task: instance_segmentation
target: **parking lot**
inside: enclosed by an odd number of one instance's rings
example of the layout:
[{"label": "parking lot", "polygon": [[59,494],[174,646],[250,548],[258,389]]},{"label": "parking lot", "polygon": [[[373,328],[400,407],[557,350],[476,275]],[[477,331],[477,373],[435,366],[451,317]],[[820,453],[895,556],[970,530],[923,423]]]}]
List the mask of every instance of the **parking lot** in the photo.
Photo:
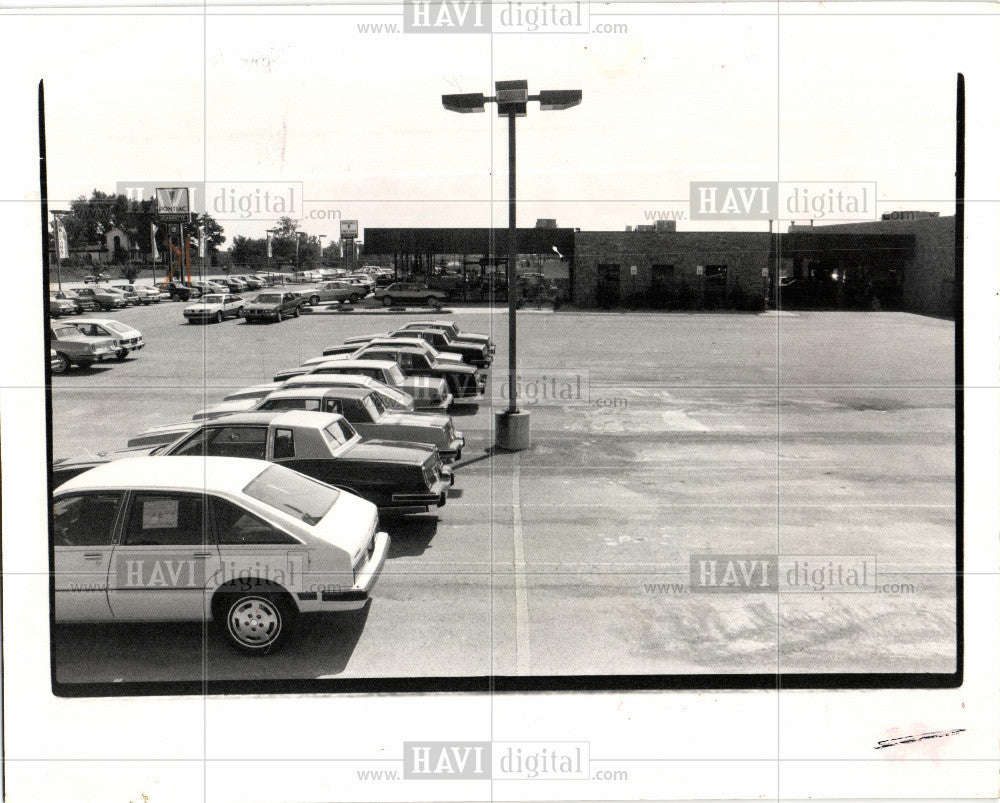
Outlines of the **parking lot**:
[{"label": "parking lot", "polygon": [[[899,313],[621,314],[525,311],[518,318],[521,368],[577,373],[589,389],[585,400],[532,407],[532,449],[516,454],[492,453],[492,394],[477,407],[452,410],[467,443],[447,505],[431,514],[382,517],[394,543],[369,609],[307,621],[279,653],[266,657],[242,657],[197,625],[60,626],[56,633],[57,674],[62,682],[354,677],[791,672],[951,672],[955,664],[955,463],[953,322]],[[147,346],[133,358],[53,377],[53,452],[57,458],[124,447],[126,438],[148,427],[183,420],[231,390],[265,381],[351,336],[390,331],[414,318],[403,315],[306,315],[276,325],[185,325],[179,303],[166,303],[100,314],[141,329]],[[689,586],[689,558],[702,553],[877,557],[879,591],[700,594]],[[506,378],[507,314],[460,308],[452,315],[463,330],[489,332],[498,346],[490,383]]]}]

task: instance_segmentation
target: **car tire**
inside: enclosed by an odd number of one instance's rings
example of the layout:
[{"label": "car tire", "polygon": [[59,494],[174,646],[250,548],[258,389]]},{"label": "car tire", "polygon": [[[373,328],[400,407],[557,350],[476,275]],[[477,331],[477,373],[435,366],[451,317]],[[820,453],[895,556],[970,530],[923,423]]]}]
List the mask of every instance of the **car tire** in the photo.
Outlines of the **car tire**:
[{"label": "car tire", "polygon": [[387,295],[383,297],[383,305],[386,307],[390,307],[393,305],[393,301],[392,297]]},{"label": "car tire", "polygon": [[300,314],[300,311],[299,306],[295,306],[293,312],[293,317],[298,318]]},{"label": "car tire", "polygon": [[54,374],[62,374],[67,372],[70,367],[70,363],[67,357],[62,352],[57,352],[57,363],[51,367],[51,372]]},{"label": "car tire", "polygon": [[220,598],[222,602],[218,608],[218,617],[222,632],[231,645],[242,651],[254,654],[268,654],[277,650],[294,628],[295,612],[292,606],[277,593],[223,593]]},{"label": "car tire", "polygon": [[276,322],[280,322],[279,323],[283,321],[283,315],[281,311],[282,310],[278,310],[276,317]]},{"label": "car tire", "polygon": [[216,323],[222,323],[224,319],[223,313],[220,311],[214,315],[213,320]]},{"label": "car tire", "polygon": [[349,303],[353,304],[357,303],[360,299],[358,295],[359,294],[354,293],[350,295],[349,300],[348,298]]},{"label": "car tire", "polygon": [[310,305],[315,306],[319,304],[320,302],[320,298],[318,295],[314,295],[310,298],[309,303]]},{"label": "car tire", "polygon": [[124,361],[127,357],[128,353],[128,349],[122,349],[118,350],[115,354],[116,360],[120,362]]}]

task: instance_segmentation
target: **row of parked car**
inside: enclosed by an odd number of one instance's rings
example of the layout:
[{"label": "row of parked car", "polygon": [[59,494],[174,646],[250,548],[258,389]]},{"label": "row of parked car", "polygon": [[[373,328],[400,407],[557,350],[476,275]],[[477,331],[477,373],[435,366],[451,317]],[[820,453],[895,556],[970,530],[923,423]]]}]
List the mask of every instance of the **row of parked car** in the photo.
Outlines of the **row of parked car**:
[{"label": "row of parked car", "polygon": [[[57,621],[211,620],[235,647],[260,655],[277,648],[301,614],[364,607],[387,558],[390,538],[379,526],[379,510],[424,511],[444,505],[455,478],[449,465],[460,458],[466,441],[446,411],[459,400],[475,402],[486,384],[475,363],[487,368],[495,348],[487,335],[462,332],[450,321],[427,321],[384,337],[375,335],[349,355],[326,355],[284,379],[230,393],[220,404],[196,412],[190,421],[150,430],[129,440],[126,450],[54,461],[52,473],[57,487],[53,500]],[[456,351],[441,353],[419,334],[442,335]],[[418,353],[428,358],[421,366],[404,357]],[[87,591],[81,594],[80,576],[88,577]]]},{"label": "row of parked car", "polygon": [[150,286],[132,283],[125,283],[117,285],[88,287],[76,289],[49,290],[49,318],[80,314],[87,311],[112,311],[130,306],[147,305],[170,299],[169,293]]}]

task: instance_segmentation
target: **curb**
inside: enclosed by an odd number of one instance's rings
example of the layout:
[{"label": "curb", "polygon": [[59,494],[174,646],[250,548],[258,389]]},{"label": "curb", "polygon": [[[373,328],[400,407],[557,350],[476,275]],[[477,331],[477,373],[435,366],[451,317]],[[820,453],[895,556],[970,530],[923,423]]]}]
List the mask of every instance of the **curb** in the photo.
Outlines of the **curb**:
[{"label": "curb", "polygon": [[316,315],[351,316],[364,315],[420,315],[453,314],[453,309],[445,307],[440,308],[426,307],[376,307],[372,308],[342,307],[338,305],[332,305],[324,308],[304,306],[300,308],[301,314]]}]

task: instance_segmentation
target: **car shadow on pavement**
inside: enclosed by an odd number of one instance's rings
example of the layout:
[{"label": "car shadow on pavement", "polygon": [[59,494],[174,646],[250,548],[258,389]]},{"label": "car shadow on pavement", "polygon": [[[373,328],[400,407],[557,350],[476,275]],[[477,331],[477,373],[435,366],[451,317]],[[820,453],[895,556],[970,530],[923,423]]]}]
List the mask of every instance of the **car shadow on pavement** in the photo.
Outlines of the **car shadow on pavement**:
[{"label": "car shadow on pavement", "polygon": [[449,414],[453,417],[475,416],[479,411],[479,403],[461,404],[453,402]]},{"label": "car shadow on pavement", "polygon": [[55,374],[52,376],[70,379],[80,379],[85,380],[113,370],[114,365],[119,365],[123,363],[116,362],[93,365],[89,368],[80,368],[75,366],[60,374]]},{"label": "car shadow on pavement", "polygon": [[425,552],[437,532],[439,517],[433,514],[404,516],[399,514],[383,513],[381,519],[382,527],[391,537],[391,541],[387,559],[419,556]]},{"label": "car shadow on pavement", "polygon": [[346,668],[364,630],[370,607],[370,601],[357,611],[306,615],[299,619],[294,630],[275,653],[264,655],[246,654],[230,646],[214,626],[192,622],[144,624],[81,625],[58,625],[53,632],[53,659],[59,683],[112,683],[219,680],[312,679],[341,673]]}]

